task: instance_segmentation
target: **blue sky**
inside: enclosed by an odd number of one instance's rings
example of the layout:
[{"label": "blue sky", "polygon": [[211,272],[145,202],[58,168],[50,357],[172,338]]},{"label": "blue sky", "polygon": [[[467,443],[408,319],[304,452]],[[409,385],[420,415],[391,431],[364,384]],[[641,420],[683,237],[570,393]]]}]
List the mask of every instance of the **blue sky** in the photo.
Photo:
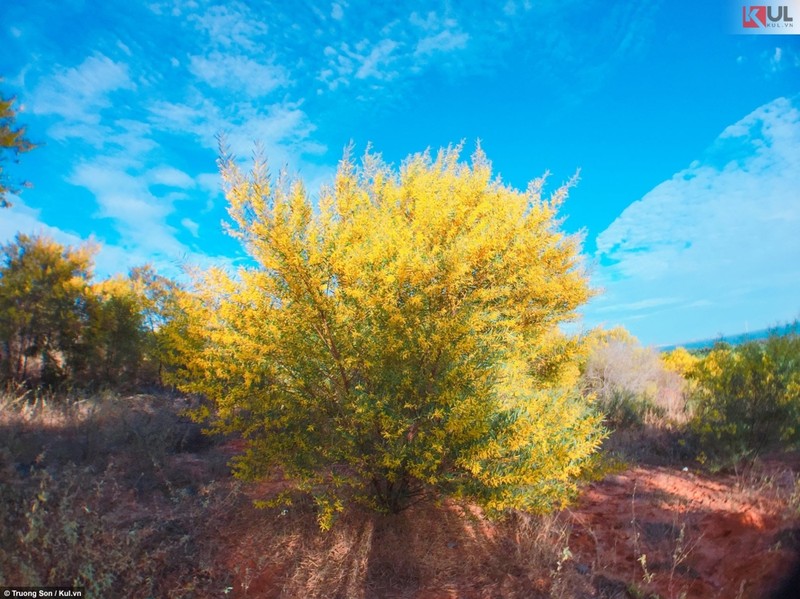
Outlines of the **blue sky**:
[{"label": "blue sky", "polygon": [[235,153],[247,157],[258,139],[275,169],[287,164],[315,189],[331,177],[343,148],[351,139],[361,151],[369,142],[395,165],[410,153],[464,140],[469,148],[478,138],[503,180],[519,188],[548,170],[553,188],[580,170],[580,180],[564,206],[565,229],[582,233],[593,284],[604,291],[584,309],[584,326],[624,324],[646,344],[667,344],[755,329],[800,317],[800,35],[733,35],[730,24],[743,9],[734,2],[547,0],[494,2],[267,2],[29,0],[0,3],[0,89],[17,97],[30,138],[42,146],[22,158],[11,174],[34,183],[0,215],[0,243],[20,232],[44,232],[73,245],[91,237],[103,243],[96,270],[102,276],[148,261],[173,276],[183,264],[237,263],[245,259],[237,243],[222,232],[225,207],[216,172],[216,134],[224,131]]}]

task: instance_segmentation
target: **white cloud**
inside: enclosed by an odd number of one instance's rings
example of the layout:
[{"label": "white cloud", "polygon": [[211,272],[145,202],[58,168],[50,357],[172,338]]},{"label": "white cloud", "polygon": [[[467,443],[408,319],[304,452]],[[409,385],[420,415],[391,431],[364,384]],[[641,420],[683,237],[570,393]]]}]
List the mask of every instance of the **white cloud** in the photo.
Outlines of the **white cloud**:
[{"label": "white cloud", "polygon": [[43,235],[51,238],[65,246],[76,247],[88,244],[98,246],[98,252],[94,259],[96,275],[102,278],[118,273],[128,271],[131,267],[143,264],[148,260],[148,256],[133,249],[105,243],[99,243],[93,238],[85,239],[76,233],[68,231],[49,225],[40,219],[40,211],[30,208],[19,198],[14,198],[12,207],[4,211],[3,217],[0,221],[0,244],[5,244],[13,241],[17,233],[32,235]]},{"label": "white cloud", "polygon": [[197,183],[200,188],[212,195],[219,195],[221,192],[221,178],[219,173],[203,173],[196,176]]},{"label": "white cloud", "polygon": [[660,308],[673,305],[680,303],[681,299],[674,297],[653,297],[633,302],[620,304],[605,305],[594,308],[593,312],[597,314],[610,313],[631,313],[649,310],[653,308]]},{"label": "white cloud", "polygon": [[106,160],[96,159],[95,161],[79,164],[72,175],[69,182],[89,189],[97,197],[101,209],[100,216],[112,218],[127,223],[132,227],[141,226],[142,222],[163,218],[170,212],[170,207],[159,203],[149,192],[144,178],[134,176]]},{"label": "white cloud", "polygon": [[273,164],[289,163],[298,166],[303,154],[320,154],[326,152],[326,147],[312,140],[311,136],[316,128],[297,103],[283,102],[270,105],[264,108],[245,103],[226,108],[225,112],[207,97],[193,98],[191,105],[165,102],[154,103],[150,108],[153,125],[167,131],[194,135],[202,145],[213,150],[217,149],[217,135],[224,134],[226,142],[237,156],[250,156],[257,142],[263,144],[267,156]]},{"label": "white cloud", "polygon": [[118,156],[124,156],[129,160],[128,164],[137,164],[150,152],[159,147],[153,138],[155,133],[147,122],[128,119],[118,119],[113,122],[113,131],[104,138],[103,143],[116,152]]},{"label": "white cloud", "polygon": [[194,187],[195,183],[194,179],[184,172],[178,169],[164,165],[163,164],[162,166],[152,169],[147,174],[146,179],[152,184],[157,184],[184,189],[188,189]]},{"label": "white cloud", "polygon": [[119,39],[116,44],[117,47],[125,54],[129,57],[133,56],[132,52],[128,46],[121,41]]},{"label": "white cloud", "polygon": [[222,48],[238,48],[250,51],[254,51],[260,48],[260,39],[267,34],[268,30],[267,24],[260,19],[257,15],[241,2],[229,2],[222,6],[213,6],[201,14],[192,14],[189,18],[199,30],[205,33],[213,44]]},{"label": "white cloud", "polygon": [[[160,274],[181,280],[185,279],[185,266],[192,265],[204,268],[213,265],[233,270],[233,259],[223,256],[212,256],[190,251],[184,247],[170,253],[155,252],[149,247],[124,239],[114,243],[92,236],[85,238],[77,233],[49,225],[41,219],[40,211],[27,206],[19,197],[13,197],[13,207],[4,210],[3,217],[0,221],[0,245],[12,242],[18,233],[33,235],[43,235],[51,238],[65,246],[76,247],[88,244],[96,248],[97,252],[94,257],[94,272],[96,277],[100,279],[114,275],[127,273],[131,268],[148,263],[153,264]],[[189,219],[183,219],[182,225],[195,237],[200,227]]]},{"label": "white cloud", "polygon": [[199,225],[194,221],[188,218],[183,218],[181,221],[181,225],[187,229],[191,233],[193,237],[198,238]]},{"label": "white cloud", "polygon": [[[800,234],[800,111],[798,99],[780,98],[760,108],[724,130],[703,157],[629,206],[596,240],[597,282],[607,293],[586,310],[597,321],[601,314],[624,321],[632,318],[633,312],[641,312],[635,331],[646,338],[664,318],[675,319],[674,338],[657,340],[663,343],[725,333],[736,333],[748,321],[766,326],[796,316],[800,308]],[[663,301],[665,292],[669,294],[669,302]]]},{"label": "white cloud", "polygon": [[168,198],[157,198],[148,191],[146,177],[135,176],[108,160],[100,158],[93,161],[82,163],[75,169],[70,179],[72,184],[84,187],[94,194],[99,208],[97,216],[112,219],[115,228],[119,233],[124,244],[138,248],[147,255],[157,256],[162,260],[174,260],[187,253],[187,249],[175,237],[176,231],[166,223],[166,219],[174,210],[172,203]]},{"label": "white cloud", "polygon": [[[100,53],[86,58],[78,67],[62,69],[56,74],[45,80],[35,89],[31,104],[32,112],[41,115],[56,115],[65,120],[60,128],[56,127],[51,133],[56,139],[65,139],[69,137],[91,137],[91,131],[99,125],[101,118],[101,111],[111,106],[111,93],[122,89],[133,90],[136,86],[130,78],[127,65],[115,62]],[[102,136],[105,132],[101,128],[97,128],[98,134]]]},{"label": "white cloud", "polygon": [[462,32],[445,30],[433,35],[422,39],[417,45],[415,52],[418,55],[425,55],[432,54],[436,52],[447,52],[466,47],[469,37],[466,33]]},{"label": "white cloud", "polygon": [[342,6],[338,3],[333,3],[331,10],[331,17],[335,20],[340,20],[344,17],[344,12]]},{"label": "white cloud", "polygon": [[[98,271],[104,273],[123,272],[133,266],[148,262],[153,263],[159,271],[169,276],[181,277],[185,265],[190,264],[206,267],[212,264],[226,266],[231,264],[230,258],[205,254],[193,250],[176,239],[179,231],[167,223],[167,218],[174,214],[174,201],[186,197],[182,194],[169,194],[164,197],[155,197],[148,189],[148,183],[159,178],[165,181],[187,183],[180,171],[158,168],[143,174],[132,174],[107,157],[78,164],[71,177],[70,182],[88,189],[96,198],[99,209],[97,216],[111,219],[120,239],[114,245],[104,245],[102,250],[103,262],[98,259]],[[185,217],[179,222],[194,237],[199,236],[199,224]]]},{"label": "white cloud", "polygon": [[278,145],[284,146],[288,151],[300,149],[305,152],[310,151],[314,153],[325,148],[311,143],[306,143],[315,128],[302,110],[295,105],[284,104],[271,106],[265,113],[248,115],[239,127],[230,122],[230,132],[227,139],[235,153],[242,155],[251,153],[254,142],[261,142],[267,144],[267,148]]},{"label": "white cloud", "polygon": [[154,127],[163,131],[193,135],[198,138],[204,147],[215,149],[216,145],[215,136],[222,131],[223,119],[217,106],[207,98],[191,98],[184,102],[156,101],[148,107],[151,123]]},{"label": "white cloud", "polygon": [[765,51],[761,56],[762,63],[765,64],[765,69],[768,76],[791,69],[800,67],[800,54],[790,47],[785,47],[777,46],[771,51]]},{"label": "white cloud", "polygon": [[389,38],[384,38],[374,43],[369,40],[364,39],[352,45],[344,41],[336,48],[328,46],[322,51],[327,59],[326,66],[320,70],[319,79],[327,83],[329,89],[334,90],[343,85],[348,85],[354,80],[390,81],[400,75],[400,65],[398,61],[402,60],[405,52],[400,42]]},{"label": "white cloud", "polygon": [[439,52],[448,52],[465,49],[470,36],[462,30],[456,20],[451,18],[441,18],[436,12],[429,12],[424,18],[413,12],[410,18],[410,23],[425,33],[417,42],[414,52],[417,58]]},{"label": "white cloud", "polygon": [[355,74],[356,79],[374,78],[379,79],[393,79],[398,72],[389,68],[394,58],[392,54],[399,46],[398,42],[391,39],[382,39],[378,43],[371,47],[369,53],[363,56],[359,57],[361,63]]},{"label": "white cloud", "polygon": [[202,212],[206,213],[212,210],[216,200],[222,193],[222,183],[219,173],[201,173],[196,178],[197,184],[200,189],[206,196],[206,201]]},{"label": "white cloud", "polygon": [[242,91],[252,98],[263,96],[280,87],[287,85],[289,80],[287,72],[282,67],[271,64],[264,64],[244,56],[224,54],[218,52],[214,52],[207,56],[191,56],[189,70],[202,81],[214,88],[230,91]]},{"label": "white cloud", "polygon": [[9,198],[12,203],[11,208],[3,209],[3,217],[0,221],[0,243],[4,244],[12,241],[18,232],[28,234],[38,233],[46,235],[65,245],[78,245],[81,241],[79,236],[45,224],[40,218],[40,211],[27,206],[21,198],[16,195]]},{"label": "white cloud", "polygon": [[436,62],[449,62],[450,56],[467,48],[471,36],[462,27],[456,18],[442,16],[434,10],[423,15],[413,12],[406,18],[394,18],[366,33],[366,37],[346,39],[336,43],[330,43],[323,49],[324,63],[318,71],[318,80],[324,82],[331,91],[365,81],[375,90],[390,82],[409,74],[417,74]]}]

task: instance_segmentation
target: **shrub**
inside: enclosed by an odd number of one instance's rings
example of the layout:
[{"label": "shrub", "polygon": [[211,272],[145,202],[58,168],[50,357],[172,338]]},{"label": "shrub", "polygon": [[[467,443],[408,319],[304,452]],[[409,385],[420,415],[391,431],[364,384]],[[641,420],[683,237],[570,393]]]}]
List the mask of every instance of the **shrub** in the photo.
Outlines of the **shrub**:
[{"label": "shrub", "polygon": [[678,347],[670,351],[661,354],[661,359],[666,369],[679,374],[683,377],[687,377],[699,360],[698,356],[690,352],[683,347]]},{"label": "shrub", "polygon": [[588,338],[589,352],[583,371],[583,383],[585,392],[595,394],[612,428],[629,428],[640,427],[646,423],[668,425],[682,422],[686,420],[684,391],[685,381],[681,375],[665,367],[656,350],[640,346],[639,342],[622,328],[609,331],[596,331]]},{"label": "shrub", "polygon": [[696,384],[693,428],[699,434],[708,454],[727,459],[756,455],[767,450],[796,445],[800,442],[800,337],[796,331],[784,336],[773,334],[765,341],[751,341],[735,347],[719,344],[700,361],[690,373]]},{"label": "shrub", "polygon": [[478,150],[469,166],[459,162],[459,149],[449,148],[433,159],[427,153],[409,158],[397,174],[368,152],[359,168],[345,155],[332,188],[323,189],[316,211],[302,185],[282,177],[274,184],[260,158],[249,175],[241,172],[230,157],[221,159],[235,235],[242,241],[259,267],[241,270],[236,278],[213,270],[199,287],[207,291],[195,311],[193,339],[201,340],[183,381],[183,389],[204,394],[216,402],[216,429],[243,433],[249,449],[237,462],[238,475],[254,479],[279,470],[317,497],[323,526],[351,499],[384,511],[398,512],[422,497],[443,494],[474,499],[491,511],[513,508],[543,510],[564,501],[602,436],[599,419],[576,391],[572,367],[579,345],[557,329],[590,294],[579,263],[578,242],[559,231],[555,213],[567,191],[563,188],[548,200],[541,199],[541,180],[522,194],[493,179],[487,158]]},{"label": "shrub", "polygon": [[612,430],[641,428],[648,422],[656,421],[664,418],[665,412],[646,395],[639,395],[623,389],[616,389],[602,399],[601,407],[606,417],[607,424]]}]

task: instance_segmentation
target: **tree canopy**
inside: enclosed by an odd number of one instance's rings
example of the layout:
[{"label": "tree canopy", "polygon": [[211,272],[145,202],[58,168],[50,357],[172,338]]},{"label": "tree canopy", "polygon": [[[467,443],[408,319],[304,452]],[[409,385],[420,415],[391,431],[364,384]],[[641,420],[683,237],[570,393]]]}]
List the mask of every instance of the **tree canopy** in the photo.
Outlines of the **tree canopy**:
[{"label": "tree canopy", "polygon": [[65,247],[49,238],[19,234],[14,241],[0,248],[0,382],[53,385],[63,383],[82,386],[110,385],[115,386],[162,382],[162,372],[167,362],[173,369],[179,365],[171,348],[178,342],[177,323],[183,322],[177,303],[182,292],[178,284],[157,274],[150,266],[134,268],[128,277],[120,276],[97,282],[92,281],[92,247]]},{"label": "tree canopy", "polygon": [[68,249],[49,239],[19,234],[14,241],[0,248],[0,339],[3,345],[1,352],[3,375],[12,381],[22,381],[31,377],[31,367],[45,376],[54,376],[60,368],[62,357],[78,334],[88,279],[91,273],[91,253],[88,248]]},{"label": "tree canopy", "polygon": [[258,264],[232,275],[214,269],[204,277],[191,307],[193,348],[182,385],[185,390],[201,393],[215,401],[213,421],[217,430],[241,432],[249,449],[235,464],[238,475],[256,479],[278,469],[316,497],[323,527],[351,499],[385,511],[398,512],[419,498],[446,495],[476,500],[491,512],[511,508],[545,510],[564,501],[603,435],[599,418],[576,389],[578,342],[558,329],[591,294],[579,258],[579,239],[562,233],[556,213],[568,190],[563,186],[547,199],[542,197],[543,180],[535,181],[522,193],[493,178],[490,162],[478,148],[469,164],[460,161],[460,148],[450,147],[433,157],[428,153],[409,156],[397,173],[369,151],[358,164],[345,154],[332,185],[322,189],[315,205],[302,183],[283,174],[273,181],[264,160],[258,157],[251,171],[244,173],[230,156],[222,156],[221,167],[233,224],[230,229]]},{"label": "tree canopy", "polygon": [[17,126],[16,121],[17,114],[14,108],[15,98],[7,98],[0,95],[0,209],[10,205],[6,195],[17,191],[6,172],[4,163],[10,159],[15,161],[20,154],[30,150],[35,146],[25,137],[25,127]]}]

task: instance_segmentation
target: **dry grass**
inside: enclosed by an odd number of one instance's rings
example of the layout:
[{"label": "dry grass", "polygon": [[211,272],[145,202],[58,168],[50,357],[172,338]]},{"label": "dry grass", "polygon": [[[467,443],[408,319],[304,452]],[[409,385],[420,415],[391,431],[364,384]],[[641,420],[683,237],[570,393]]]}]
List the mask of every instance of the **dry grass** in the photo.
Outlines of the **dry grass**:
[{"label": "dry grass", "polygon": [[[418,505],[395,517],[353,509],[343,514],[329,533],[319,531],[314,502],[297,494],[288,508],[255,509],[253,499],[265,499],[286,488],[285,480],[242,486],[232,479],[226,464],[236,443],[218,439],[210,446],[180,414],[187,401],[167,395],[69,397],[7,393],[0,401],[0,584],[78,584],[86,587],[91,597],[213,597],[370,599],[374,597],[427,599],[540,598],[603,598],[635,596],[658,586],[672,599],[688,589],[686,575],[703,570],[693,562],[703,554],[704,533],[691,526],[702,521],[703,513],[678,504],[669,508],[677,514],[663,522],[645,509],[660,510],[658,489],[637,488],[635,501],[621,489],[624,513],[614,515],[609,504],[597,505],[594,521],[575,527],[567,517],[535,517],[515,512],[500,522],[488,522],[476,508],[452,502]],[[784,536],[776,536],[769,551],[782,556],[794,544],[800,549],[800,537],[791,535],[800,514],[800,458],[789,464],[784,461],[761,464],[707,483],[732,493],[724,502],[742,502],[775,514],[773,506],[785,506]],[[619,531],[613,528],[612,518],[619,519]],[[666,472],[657,468],[642,473]]]},{"label": "dry grass", "polygon": [[84,586],[92,597],[127,596],[194,596],[201,588],[214,597],[231,581],[228,574],[214,570],[212,545],[196,546],[197,539],[214,534],[215,513],[222,513],[238,500],[231,486],[212,483],[215,474],[225,473],[224,458],[206,462],[202,473],[192,473],[180,464],[185,443],[197,431],[178,415],[179,407],[173,398],[148,396],[119,397],[110,395],[89,398],[7,393],[0,403],[0,548],[0,584],[31,585],[56,585],[73,584]]},{"label": "dry grass", "polygon": [[247,597],[368,598],[454,597],[471,598],[496,597],[576,597],[579,589],[586,589],[589,583],[576,573],[567,543],[569,529],[554,517],[539,518],[523,514],[514,514],[502,522],[490,523],[475,509],[448,503],[442,505],[420,504],[396,516],[384,516],[353,509],[342,516],[330,532],[320,533],[311,504],[302,502],[287,509],[267,509],[245,530],[229,560],[239,568],[236,591]]},{"label": "dry grass", "polygon": [[196,437],[197,429],[179,415],[186,402],[178,397],[148,395],[75,397],[7,393],[0,404],[0,519],[0,584],[77,584],[86,587],[91,597],[307,597],[332,598],[411,597],[572,597],[584,581],[571,565],[567,529],[555,519],[516,514],[501,523],[490,523],[476,509],[454,504],[416,506],[398,516],[383,516],[355,509],[343,514],[330,532],[320,532],[313,502],[299,495],[288,509],[255,509],[252,501],[284,488],[281,482],[247,486],[247,494],[231,477],[225,464],[231,452],[218,443],[209,448]]}]

